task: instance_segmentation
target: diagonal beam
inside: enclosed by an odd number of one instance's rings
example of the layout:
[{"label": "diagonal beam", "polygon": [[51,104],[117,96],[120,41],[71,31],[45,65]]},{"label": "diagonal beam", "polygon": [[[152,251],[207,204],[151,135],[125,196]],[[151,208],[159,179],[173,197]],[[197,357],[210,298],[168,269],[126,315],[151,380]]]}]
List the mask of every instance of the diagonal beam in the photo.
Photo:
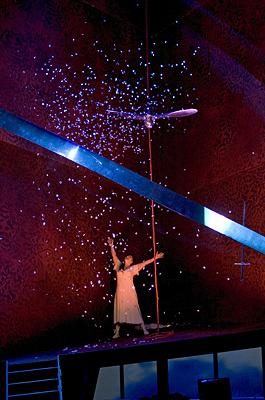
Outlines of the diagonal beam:
[{"label": "diagonal beam", "polygon": [[173,191],[158,184],[112,161],[59,136],[48,131],[22,119],[10,113],[0,109],[0,126],[10,132],[31,142],[51,151],[72,161],[136,193],[152,200],[184,217],[188,218],[196,222],[212,229],[232,239],[261,253],[265,254],[265,237],[258,233],[228,218],[178,194]]}]

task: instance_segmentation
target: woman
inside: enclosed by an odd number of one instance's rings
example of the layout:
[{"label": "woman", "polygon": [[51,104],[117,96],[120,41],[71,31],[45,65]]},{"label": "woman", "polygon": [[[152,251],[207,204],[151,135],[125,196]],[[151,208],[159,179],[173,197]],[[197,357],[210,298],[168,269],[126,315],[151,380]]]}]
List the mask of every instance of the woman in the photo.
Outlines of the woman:
[{"label": "woman", "polygon": [[[137,325],[140,325],[145,336],[149,333],[145,327],[144,323],[138,302],[138,298],[133,281],[134,276],[138,274],[141,269],[154,261],[154,258],[150,259],[139,264],[133,265],[133,258],[131,255],[125,256],[123,264],[118,258],[114,246],[114,240],[108,237],[108,243],[110,247],[117,278],[117,284],[114,302],[114,317],[115,333],[113,337],[115,339],[119,337],[120,327],[122,323]],[[156,260],[161,258],[165,255],[162,253],[156,253]]]}]

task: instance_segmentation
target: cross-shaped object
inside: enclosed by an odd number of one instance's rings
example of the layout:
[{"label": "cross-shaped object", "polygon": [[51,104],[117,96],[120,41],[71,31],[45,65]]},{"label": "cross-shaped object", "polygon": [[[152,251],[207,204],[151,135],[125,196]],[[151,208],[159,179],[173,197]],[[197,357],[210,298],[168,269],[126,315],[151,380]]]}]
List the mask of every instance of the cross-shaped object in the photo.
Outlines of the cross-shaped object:
[{"label": "cross-shaped object", "polygon": [[[243,243],[241,246],[241,262],[235,262],[234,265],[239,265],[240,267],[240,280],[241,282],[244,281],[244,275],[245,267],[251,265],[249,264],[251,263],[243,261],[245,260],[245,247]],[[245,226],[246,216],[246,202],[244,199],[243,206],[243,216],[242,225]]]}]

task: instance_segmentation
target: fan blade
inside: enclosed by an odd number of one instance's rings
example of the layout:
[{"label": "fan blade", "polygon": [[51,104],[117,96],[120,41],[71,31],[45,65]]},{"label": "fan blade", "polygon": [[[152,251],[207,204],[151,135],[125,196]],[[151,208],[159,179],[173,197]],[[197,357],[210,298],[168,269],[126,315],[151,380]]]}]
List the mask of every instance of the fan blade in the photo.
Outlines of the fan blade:
[{"label": "fan blade", "polygon": [[129,112],[120,111],[112,110],[107,110],[108,113],[111,113],[116,115],[116,116],[130,119],[139,120],[144,120],[145,116],[146,115],[139,115]]},{"label": "fan blade", "polygon": [[180,118],[192,115],[198,112],[198,110],[196,109],[184,109],[182,110],[175,111],[168,113],[164,114],[164,117],[167,118]]}]

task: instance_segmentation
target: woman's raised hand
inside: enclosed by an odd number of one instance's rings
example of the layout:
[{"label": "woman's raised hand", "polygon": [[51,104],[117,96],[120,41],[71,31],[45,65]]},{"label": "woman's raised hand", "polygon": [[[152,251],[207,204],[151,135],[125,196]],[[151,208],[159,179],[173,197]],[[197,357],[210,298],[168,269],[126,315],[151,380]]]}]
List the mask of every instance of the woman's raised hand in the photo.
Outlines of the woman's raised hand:
[{"label": "woman's raised hand", "polygon": [[108,243],[110,247],[114,246],[114,240],[113,239],[109,237],[107,240]]},{"label": "woman's raised hand", "polygon": [[164,257],[164,253],[162,252],[158,253],[157,251],[156,255],[156,259],[159,259]]}]

